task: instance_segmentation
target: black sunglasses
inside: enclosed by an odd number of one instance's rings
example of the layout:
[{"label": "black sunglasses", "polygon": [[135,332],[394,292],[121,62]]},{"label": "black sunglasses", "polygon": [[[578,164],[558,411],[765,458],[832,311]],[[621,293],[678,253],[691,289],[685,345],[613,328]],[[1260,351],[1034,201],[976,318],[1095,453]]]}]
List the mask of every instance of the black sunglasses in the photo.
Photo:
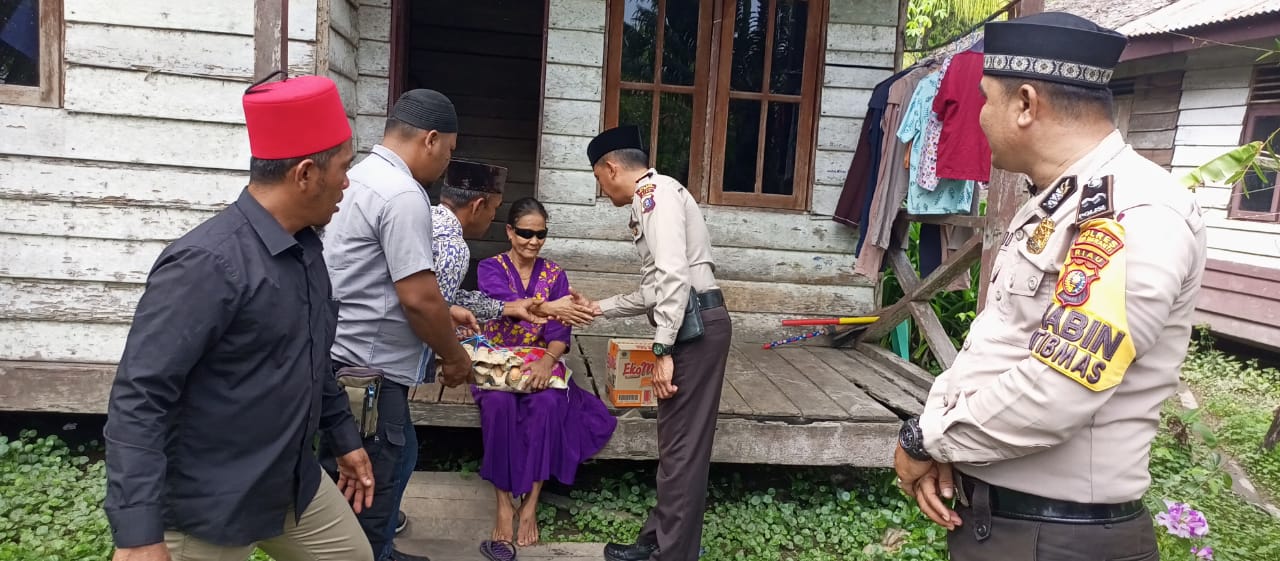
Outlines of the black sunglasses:
[{"label": "black sunglasses", "polygon": [[524,239],[531,239],[535,237],[539,239],[545,239],[548,234],[548,229],[536,230],[520,228],[515,228],[514,231],[520,237]]}]

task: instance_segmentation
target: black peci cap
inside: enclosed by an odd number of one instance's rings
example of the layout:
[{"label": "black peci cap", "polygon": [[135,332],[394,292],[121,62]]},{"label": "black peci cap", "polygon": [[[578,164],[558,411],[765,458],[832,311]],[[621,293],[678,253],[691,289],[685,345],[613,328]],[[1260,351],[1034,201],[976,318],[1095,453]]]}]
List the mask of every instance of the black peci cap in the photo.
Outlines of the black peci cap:
[{"label": "black peci cap", "polygon": [[475,192],[498,194],[502,194],[508,172],[507,168],[471,161],[454,159],[451,160],[446,173],[445,184],[454,188]]},{"label": "black peci cap", "polygon": [[1045,12],[1011,20],[987,23],[984,28],[984,75],[1009,76],[1074,85],[1089,88],[1107,88],[1128,39],[1118,32],[1101,27],[1084,18],[1063,12]]},{"label": "black peci cap", "polygon": [[604,131],[591,140],[587,148],[588,157],[592,167],[605,155],[616,150],[625,149],[636,149],[647,152],[646,148],[642,141],[639,127],[632,125],[625,125]]}]

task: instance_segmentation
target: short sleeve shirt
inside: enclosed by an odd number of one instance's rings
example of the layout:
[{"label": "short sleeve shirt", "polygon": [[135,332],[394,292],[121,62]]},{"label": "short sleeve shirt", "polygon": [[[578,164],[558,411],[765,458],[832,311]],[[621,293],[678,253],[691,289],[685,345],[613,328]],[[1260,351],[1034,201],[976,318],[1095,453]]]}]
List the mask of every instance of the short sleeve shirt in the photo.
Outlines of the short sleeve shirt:
[{"label": "short sleeve shirt", "polygon": [[432,211],[426,191],[412,176],[406,164],[392,150],[376,145],[370,154],[349,172],[350,184],[331,223],[324,230],[325,258],[340,307],[336,338],[331,353],[334,360],[346,364],[379,368],[393,381],[405,385],[413,385],[421,381],[426,368],[425,345],[411,329],[395,290],[395,283],[418,272],[436,269],[432,245]]}]

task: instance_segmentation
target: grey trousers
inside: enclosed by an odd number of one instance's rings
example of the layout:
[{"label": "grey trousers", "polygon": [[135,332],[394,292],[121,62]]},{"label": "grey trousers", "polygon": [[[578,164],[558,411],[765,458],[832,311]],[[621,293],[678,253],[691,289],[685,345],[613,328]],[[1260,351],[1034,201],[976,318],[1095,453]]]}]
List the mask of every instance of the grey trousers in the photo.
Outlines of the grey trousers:
[{"label": "grey trousers", "polygon": [[638,542],[658,545],[659,551],[651,557],[651,561],[694,561],[698,558],[707,493],[707,481],[724,375],[732,334],[731,320],[726,309],[721,307],[701,312],[704,323],[704,335],[697,340],[675,346],[673,383],[678,388],[674,397],[659,402],[657,427],[659,451],[657,482],[658,501],[640,534]]},{"label": "grey trousers", "polygon": [[[1132,520],[1108,524],[1074,524],[1041,522],[1007,518],[975,511],[974,506],[982,503],[975,497],[969,497],[969,506],[957,505],[956,511],[964,524],[948,534],[950,560],[958,561],[1159,561],[1159,556],[1152,518],[1147,510]],[[980,540],[977,530],[984,526],[989,530],[989,535]]]}]

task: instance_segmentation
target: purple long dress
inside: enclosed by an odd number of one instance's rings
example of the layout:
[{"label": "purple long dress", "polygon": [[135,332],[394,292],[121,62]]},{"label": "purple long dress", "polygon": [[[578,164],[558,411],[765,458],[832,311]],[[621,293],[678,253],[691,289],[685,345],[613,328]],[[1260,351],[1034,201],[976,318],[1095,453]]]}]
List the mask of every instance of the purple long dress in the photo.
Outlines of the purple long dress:
[{"label": "purple long dress", "polygon": [[[480,409],[484,454],[480,475],[500,489],[519,495],[531,492],[533,483],[554,478],[567,486],[573,483],[579,465],[602,449],[613,434],[617,421],[597,397],[571,382],[568,390],[545,389],[528,395],[470,388]],[[548,302],[570,294],[565,270],[553,262],[538,258],[535,263],[529,287],[524,286],[516,268],[504,253],[478,263],[478,289],[494,299],[512,301],[539,295]],[[554,320],[538,326],[501,317],[483,324],[484,335],[498,346],[532,346],[545,348],[554,340],[570,345],[571,328]]]}]

